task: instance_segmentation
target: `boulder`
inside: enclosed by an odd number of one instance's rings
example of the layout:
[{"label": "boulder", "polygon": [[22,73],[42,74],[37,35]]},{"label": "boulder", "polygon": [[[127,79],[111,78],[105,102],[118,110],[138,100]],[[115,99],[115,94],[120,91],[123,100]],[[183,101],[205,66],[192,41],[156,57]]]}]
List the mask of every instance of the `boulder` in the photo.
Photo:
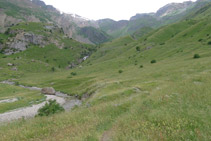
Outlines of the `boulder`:
[{"label": "boulder", "polygon": [[47,88],[43,88],[41,91],[42,94],[51,95],[55,95],[56,92],[54,88],[50,87],[45,87]]},{"label": "boulder", "polygon": [[12,63],[8,63],[7,66],[13,66],[13,64]]},{"label": "boulder", "polygon": [[148,46],[148,48],[147,46],[145,50],[149,50],[153,48],[152,46]]},{"label": "boulder", "polygon": [[17,67],[13,67],[12,69],[11,67],[11,70],[16,71],[18,71],[18,68]]}]

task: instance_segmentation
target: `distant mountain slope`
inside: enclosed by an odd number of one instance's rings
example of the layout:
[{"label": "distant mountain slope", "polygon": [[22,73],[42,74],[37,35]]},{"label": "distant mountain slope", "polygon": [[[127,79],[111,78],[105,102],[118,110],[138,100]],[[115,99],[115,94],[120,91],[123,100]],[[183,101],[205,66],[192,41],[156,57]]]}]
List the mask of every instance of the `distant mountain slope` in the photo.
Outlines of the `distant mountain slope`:
[{"label": "distant mountain slope", "polygon": [[84,27],[80,29],[79,34],[83,35],[86,39],[87,38],[92,42],[96,44],[98,44],[102,43],[106,41],[109,41],[111,39],[105,32],[101,31],[100,30],[90,26],[88,27]]},{"label": "distant mountain slope", "polygon": [[[69,69],[74,67],[84,61],[83,58],[88,56],[96,50],[95,46],[81,43],[70,38],[64,34],[63,30],[57,26],[53,24],[42,23],[38,22],[29,22],[25,23],[20,23],[9,28],[7,30],[4,34],[0,34],[0,54],[4,55],[6,59],[7,63],[20,64],[15,66],[23,71],[27,70],[31,72],[40,70],[37,68],[32,70],[24,67],[31,64],[26,65],[23,61],[31,61],[37,65],[41,64],[41,65],[45,64],[47,66],[42,66],[43,71],[50,71],[49,66],[53,67],[56,69],[60,69],[65,68]],[[8,58],[17,58],[12,61]]]},{"label": "distant mountain slope", "polygon": [[[98,29],[98,25],[93,21],[88,20],[81,17],[77,15],[67,14],[62,14],[52,6],[47,5],[43,2],[39,0],[31,0],[33,1],[27,0],[0,0],[0,32],[4,32],[9,27],[18,23],[25,22],[38,22],[53,23],[57,25],[61,28],[63,29],[64,33],[70,37],[82,42],[94,44],[95,40],[93,37],[91,42],[88,38],[85,38],[85,35],[78,34],[78,32],[81,28],[89,26],[92,26],[95,33],[97,32],[101,33],[102,32]],[[101,40],[101,42],[104,42],[108,40],[107,37],[105,40]],[[104,36],[108,37],[108,34]]]},{"label": "distant mountain slope", "polygon": [[124,24],[123,25],[123,21],[115,21],[108,19],[103,19],[98,21],[99,27],[110,35],[115,38],[127,35],[130,35],[141,28],[147,27],[156,28],[179,21],[183,19],[188,15],[193,12],[199,9],[203,6],[207,4],[211,0],[199,0],[195,2],[193,2],[189,1],[181,3],[171,3],[161,8],[155,13],[136,14],[136,15],[130,18],[130,20],[124,20]]},{"label": "distant mountain slope", "polygon": [[37,0],[0,0],[0,32],[5,32],[7,28],[18,23],[25,22],[39,22],[52,23],[58,26],[63,29],[64,33],[68,36],[78,41],[91,44],[102,43],[107,41],[112,38],[116,38],[132,34],[138,30],[141,31],[141,28],[149,27],[155,29],[168,24],[174,23],[183,19],[191,13],[200,8],[211,0],[199,0],[196,2],[173,3],[167,5],[161,8],[155,13],[136,14],[128,20],[115,21],[111,19],[104,19],[96,21],[86,19],[78,15],[62,13],[52,6],[46,5],[43,1]]},{"label": "distant mountain slope", "polygon": [[156,16],[159,17],[169,16],[176,15],[185,11],[191,6],[193,5],[193,2],[189,1],[181,3],[172,3],[168,4],[165,6],[161,8],[156,12]]}]

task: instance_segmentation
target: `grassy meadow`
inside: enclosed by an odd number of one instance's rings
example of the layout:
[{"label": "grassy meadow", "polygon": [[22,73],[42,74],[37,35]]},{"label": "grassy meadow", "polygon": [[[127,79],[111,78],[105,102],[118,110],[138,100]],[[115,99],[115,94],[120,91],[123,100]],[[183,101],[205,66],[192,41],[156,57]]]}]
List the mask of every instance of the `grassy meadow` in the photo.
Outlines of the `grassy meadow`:
[{"label": "grassy meadow", "polygon": [[29,106],[35,104],[41,103],[41,102],[45,101],[45,96],[43,95],[38,91],[33,91],[27,90],[23,88],[21,88],[17,86],[12,86],[5,84],[0,84],[0,101],[6,99],[10,99],[17,98],[17,101],[9,103],[3,102],[5,103],[0,103],[0,113],[4,113],[4,112],[23,107]]}]

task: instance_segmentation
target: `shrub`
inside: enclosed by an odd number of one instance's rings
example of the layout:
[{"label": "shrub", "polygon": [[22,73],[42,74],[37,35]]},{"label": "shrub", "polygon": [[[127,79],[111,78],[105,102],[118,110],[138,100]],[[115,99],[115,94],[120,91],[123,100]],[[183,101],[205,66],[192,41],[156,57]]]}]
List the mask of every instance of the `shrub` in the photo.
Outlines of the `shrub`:
[{"label": "shrub", "polygon": [[140,68],[143,68],[143,65],[140,65]]},{"label": "shrub", "polygon": [[157,62],[155,61],[157,60],[152,60],[151,62],[152,64]]},{"label": "shrub", "polygon": [[3,44],[4,43],[2,38],[1,40],[0,38],[0,44]]},{"label": "shrub", "polygon": [[6,35],[9,35],[10,31],[10,28],[8,28],[5,32]]},{"label": "shrub", "polygon": [[18,86],[19,84],[19,82],[15,82],[15,85]]},{"label": "shrub", "polygon": [[75,72],[71,72],[72,77],[73,76],[77,75],[77,73]]},{"label": "shrub", "polygon": [[140,47],[138,45],[136,48],[136,51],[140,51]]},{"label": "shrub", "polygon": [[53,73],[55,70],[55,68],[53,67],[51,69]]},{"label": "shrub", "polygon": [[49,100],[48,103],[47,103],[42,107],[38,110],[38,116],[47,116],[52,115],[56,113],[58,113],[64,111],[64,108],[57,103],[56,100]]},{"label": "shrub", "polygon": [[208,45],[211,45],[211,41],[210,42],[209,40]]},{"label": "shrub", "polygon": [[198,54],[194,54],[193,58],[195,59],[200,58],[200,55]]},{"label": "shrub", "polygon": [[204,40],[202,39],[197,40],[200,42]]},{"label": "shrub", "polygon": [[123,73],[123,71],[121,70],[117,71],[120,73]]}]

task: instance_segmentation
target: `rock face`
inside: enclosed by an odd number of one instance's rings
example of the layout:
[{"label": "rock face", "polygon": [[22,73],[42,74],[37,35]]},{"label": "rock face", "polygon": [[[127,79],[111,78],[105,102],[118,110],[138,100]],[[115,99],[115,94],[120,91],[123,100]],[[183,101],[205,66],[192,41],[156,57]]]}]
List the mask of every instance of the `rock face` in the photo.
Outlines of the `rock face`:
[{"label": "rock face", "polygon": [[42,94],[49,95],[55,95],[56,92],[54,88],[50,87],[45,87],[47,88],[43,88],[41,91]]},{"label": "rock face", "polygon": [[156,16],[161,17],[167,16],[168,15],[175,14],[180,12],[180,13],[184,11],[194,3],[191,1],[186,1],[188,2],[178,3],[172,3],[168,4],[165,6],[161,8],[157,11]]},{"label": "rock face", "polygon": [[27,33],[20,31],[16,32],[18,33],[13,33],[13,32],[12,30],[10,34],[18,34],[14,37],[9,39],[9,40],[6,44],[7,48],[4,50],[4,54],[10,55],[11,54],[26,50],[29,44],[32,44],[41,46],[45,46],[46,44],[45,40],[44,42],[44,37],[40,35],[36,35],[32,33]]}]

